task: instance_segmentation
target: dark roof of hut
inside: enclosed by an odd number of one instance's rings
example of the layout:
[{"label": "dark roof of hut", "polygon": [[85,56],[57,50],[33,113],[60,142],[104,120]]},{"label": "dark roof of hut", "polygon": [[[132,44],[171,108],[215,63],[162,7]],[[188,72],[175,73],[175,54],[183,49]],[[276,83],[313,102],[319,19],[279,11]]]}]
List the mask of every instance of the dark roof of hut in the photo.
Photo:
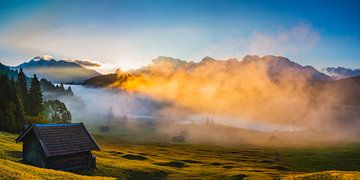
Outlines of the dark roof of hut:
[{"label": "dark roof of hut", "polygon": [[70,124],[33,124],[26,128],[20,135],[16,140],[16,142],[24,141],[24,138],[32,129],[35,134],[41,145],[44,150],[45,154],[47,157],[71,154],[95,150],[100,150],[100,148],[94,139],[85,127],[83,123],[72,123]]}]

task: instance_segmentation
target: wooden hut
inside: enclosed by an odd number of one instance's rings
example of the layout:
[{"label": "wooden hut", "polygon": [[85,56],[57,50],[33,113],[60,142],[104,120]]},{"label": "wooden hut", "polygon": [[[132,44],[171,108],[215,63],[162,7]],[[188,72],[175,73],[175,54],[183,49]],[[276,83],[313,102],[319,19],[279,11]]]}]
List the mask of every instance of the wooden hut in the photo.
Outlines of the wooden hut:
[{"label": "wooden hut", "polygon": [[63,170],[80,169],[90,169],[96,167],[96,161],[95,156],[90,152],[93,150],[100,150],[100,148],[94,139],[85,127],[83,123],[73,123],[69,124],[32,124],[25,129],[16,140],[16,142],[23,142],[23,154],[22,152],[23,159],[29,163],[39,167]]}]

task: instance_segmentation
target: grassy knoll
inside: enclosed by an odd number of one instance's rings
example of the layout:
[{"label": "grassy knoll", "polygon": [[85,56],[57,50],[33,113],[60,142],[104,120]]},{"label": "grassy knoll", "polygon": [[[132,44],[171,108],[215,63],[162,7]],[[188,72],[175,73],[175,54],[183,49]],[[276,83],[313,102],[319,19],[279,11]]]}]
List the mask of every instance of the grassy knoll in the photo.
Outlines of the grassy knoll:
[{"label": "grassy knoll", "polygon": [[17,135],[1,132],[0,133],[0,179],[112,179],[107,177],[102,177],[94,176],[96,177],[85,176],[67,172],[53,170],[40,168],[25,164],[21,162],[21,148],[22,150],[21,144],[18,144],[14,141]]},{"label": "grassy knoll", "polygon": [[198,145],[182,143],[148,143],[132,141],[122,138],[116,138],[110,135],[98,134],[95,137],[103,150],[94,153],[97,158],[97,169],[90,171],[83,171],[65,172],[38,168],[21,163],[21,144],[15,144],[16,135],[0,132],[0,179],[9,178],[24,178],[28,179],[37,178],[56,179],[60,178],[67,179],[90,178],[88,177],[99,178],[112,177],[120,179],[148,179],[179,178],[238,179],[277,179],[281,178],[286,179],[324,179],[337,178],[360,179],[360,145],[356,144],[350,145],[318,147],[276,148],[253,146],[228,146]]}]

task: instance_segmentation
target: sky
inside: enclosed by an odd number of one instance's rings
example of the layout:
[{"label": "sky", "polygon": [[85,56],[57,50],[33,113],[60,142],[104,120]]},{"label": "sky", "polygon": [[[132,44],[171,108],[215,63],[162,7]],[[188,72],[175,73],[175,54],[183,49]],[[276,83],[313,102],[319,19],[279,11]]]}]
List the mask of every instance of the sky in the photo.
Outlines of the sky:
[{"label": "sky", "polygon": [[41,55],[50,55],[57,59],[93,62],[98,65],[91,67],[103,73],[111,72],[118,68],[126,70],[146,65],[153,59],[159,56],[169,56],[186,60],[198,62],[205,56],[210,56],[217,59],[240,58],[248,54],[284,56],[303,65],[311,65],[319,69],[330,66],[342,66],[352,68],[360,68],[360,6],[360,0],[343,0],[339,1],[331,0],[324,1],[261,0],[248,1],[242,0],[135,0],[28,0],[0,0],[0,63],[13,66]]}]

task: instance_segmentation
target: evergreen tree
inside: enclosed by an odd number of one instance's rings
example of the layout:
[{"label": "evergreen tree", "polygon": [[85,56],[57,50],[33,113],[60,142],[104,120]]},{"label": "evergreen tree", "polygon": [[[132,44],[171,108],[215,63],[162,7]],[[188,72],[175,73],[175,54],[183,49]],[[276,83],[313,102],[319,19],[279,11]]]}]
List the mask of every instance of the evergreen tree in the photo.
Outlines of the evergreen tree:
[{"label": "evergreen tree", "polygon": [[60,86],[61,90],[64,91],[65,91],[65,89],[63,83],[61,83]]},{"label": "evergreen tree", "polygon": [[19,93],[19,95],[23,105],[23,108],[26,114],[30,114],[30,109],[29,104],[28,93],[29,95],[28,89],[26,77],[25,73],[24,73],[22,68],[20,68],[20,70],[18,74],[17,82]]},{"label": "evergreen tree", "polygon": [[43,110],[43,100],[41,90],[40,83],[35,73],[32,79],[29,94],[30,113],[32,116],[36,116],[42,112]]},{"label": "evergreen tree", "polygon": [[67,94],[73,96],[74,96],[74,94],[70,85],[67,89]]},{"label": "evergreen tree", "polygon": [[11,123],[11,122],[15,120],[13,110],[14,112],[14,106],[12,102],[11,101],[11,88],[8,77],[6,76],[1,76],[0,81],[0,129],[3,130],[8,130]]},{"label": "evergreen tree", "polygon": [[16,108],[14,103],[10,101],[6,101],[4,104],[3,114],[4,116],[2,128],[5,128],[3,129],[11,132],[15,132],[16,120],[15,114]]},{"label": "evergreen tree", "polygon": [[[16,108],[15,113],[15,121],[14,126],[15,126],[14,130],[19,131],[21,130],[23,126],[26,122],[26,120],[24,108],[23,101],[21,97],[19,88],[15,86],[15,93],[13,99],[14,97],[14,103]],[[27,96],[24,97],[27,98]]]},{"label": "evergreen tree", "polygon": [[108,118],[104,120],[106,121],[105,124],[107,125],[111,124],[109,123],[115,119],[115,118],[114,114],[113,109],[111,106],[109,109]]},{"label": "evergreen tree", "polygon": [[9,80],[7,76],[6,78],[2,77],[0,81],[1,81],[2,84],[0,92],[1,97],[0,100],[0,106],[1,110],[0,115],[1,120],[0,123],[0,129],[12,132],[17,132],[21,129],[23,122],[24,124],[25,116],[21,100],[19,95],[19,91],[17,89],[17,85],[16,81],[10,80]]},{"label": "evergreen tree", "polygon": [[[9,79],[8,75],[3,75],[5,76],[0,76],[0,130],[3,130],[11,132],[19,132],[22,128],[24,124],[29,123],[46,123],[42,113],[43,109],[42,104],[42,95],[39,82],[36,76],[32,79],[31,89],[29,93],[24,93],[24,90],[27,89],[24,82],[21,76],[17,81]],[[23,98],[27,98],[31,104],[30,112],[27,117],[24,109]],[[21,70],[19,74],[22,74]]]}]

